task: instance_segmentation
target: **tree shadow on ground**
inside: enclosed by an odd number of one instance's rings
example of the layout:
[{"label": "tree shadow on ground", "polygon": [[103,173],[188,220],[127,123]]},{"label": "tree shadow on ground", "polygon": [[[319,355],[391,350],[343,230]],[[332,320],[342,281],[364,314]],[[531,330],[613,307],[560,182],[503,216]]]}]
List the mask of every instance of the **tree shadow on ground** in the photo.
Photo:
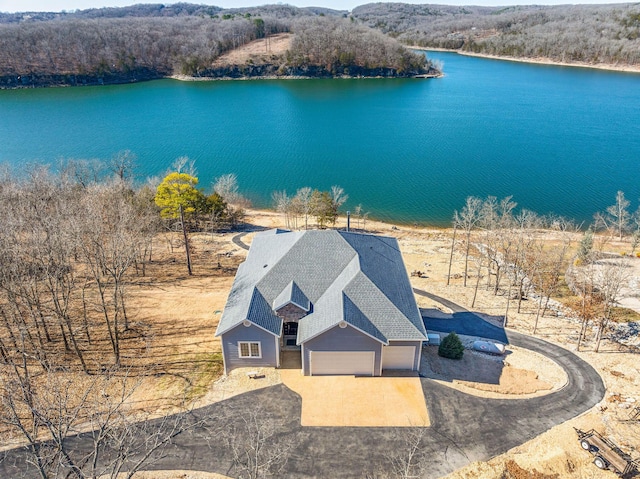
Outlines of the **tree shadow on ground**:
[{"label": "tree shadow on ground", "polygon": [[[445,333],[455,332],[459,335],[473,336],[508,344],[509,341],[504,328],[497,326],[486,320],[478,314],[467,310],[463,307],[449,300],[425,291],[413,288],[414,293],[421,296],[427,297],[438,302],[451,310],[452,314],[443,314],[442,312],[427,309],[421,311],[424,323],[427,330],[435,331]],[[487,318],[493,320],[498,323],[501,322],[501,317],[491,316]]]},{"label": "tree shadow on ground", "polygon": [[437,355],[438,347],[427,347],[423,349],[423,359],[427,364],[421,368],[421,375],[430,379],[435,379],[450,382],[457,380],[471,382],[487,384],[498,385],[504,369],[504,363],[498,357],[484,357],[485,355],[481,353],[474,354],[469,351],[465,351],[463,358],[459,360],[450,359],[441,357]]},{"label": "tree shadow on ground", "polygon": [[459,335],[472,336],[500,342],[508,345],[509,341],[504,329],[488,322],[473,312],[457,312],[452,314],[450,318],[434,317],[430,317],[428,312],[422,317],[427,330],[445,333],[455,332]]}]

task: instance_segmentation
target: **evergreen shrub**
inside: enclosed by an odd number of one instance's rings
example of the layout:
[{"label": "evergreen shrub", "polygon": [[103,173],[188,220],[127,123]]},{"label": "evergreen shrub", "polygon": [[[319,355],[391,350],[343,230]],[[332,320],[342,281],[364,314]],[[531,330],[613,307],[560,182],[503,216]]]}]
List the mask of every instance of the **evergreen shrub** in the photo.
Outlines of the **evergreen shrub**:
[{"label": "evergreen shrub", "polygon": [[444,338],[439,346],[438,351],[438,355],[442,357],[459,360],[463,357],[464,351],[464,347],[461,341],[455,332],[452,332]]}]

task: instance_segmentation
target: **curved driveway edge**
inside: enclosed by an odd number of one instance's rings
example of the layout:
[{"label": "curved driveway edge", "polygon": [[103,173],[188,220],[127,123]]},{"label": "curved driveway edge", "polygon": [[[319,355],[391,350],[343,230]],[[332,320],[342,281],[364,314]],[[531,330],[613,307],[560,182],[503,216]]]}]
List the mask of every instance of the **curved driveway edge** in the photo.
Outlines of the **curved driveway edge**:
[{"label": "curved driveway edge", "polygon": [[431,382],[425,382],[424,387],[434,429],[450,438],[462,450],[471,455],[469,460],[487,460],[529,440],[557,425],[575,417],[590,409],[604,398],[605,388],[601,378],[593,367],[569,351],[545,341],[509,331],[508,336],[511,344],[537,352],[557,362],[567,373],[568,381],[564,388],[548,395],[526,399],[507,399],[493,400],[461,394],[451,394],[451,389],[444,386],[436,389]]},{"label": "curved driveway edge", "polygon": [[232,242],[237,246],[248,251],[250,248],[250,246],[243,242],[242,238],[250,232],[242,232],[237,234],[232,237]]},{"label": "curved driveway edge", "polygon": [[[406,428],[370,427],[301,427],[301,397],[281,384],[244,394],[193,411],[194,418],[206,421],[202,426],[185,432],[175,438],[168,451],[153,460],[150,467],[156,470],[199,470],[232,475],[232,453],[220,436],[221,429],[227,424],[240,424],[243,417],[256,411],[276,428],[276,437],[295,438],[296,445],[280,477],[301,478],[357,478],[391,472],[389,455],[406,448]],[[590,409],[604,397],[605,389],[600,376],[590,365],[569,351],[545,341],[509,331],[508,336],[512,344],[543,354],[557,362],[567,372],[568,382],[563,389],[545,396],[526,399],[489,399],[472,396],[421,377],[422,386],[432,423],[421,439],[421,446],[429,458],[429,478],[438,478],[474,461],[485,461],[533,438],[553,427]],[[14,477],[16,470],[26,477],[37,477],[36,471],[27,465],[23,449],[8,452],[9,458],[0,464],[0,477]],[[71,439],[81,447],[82,437]]]}]

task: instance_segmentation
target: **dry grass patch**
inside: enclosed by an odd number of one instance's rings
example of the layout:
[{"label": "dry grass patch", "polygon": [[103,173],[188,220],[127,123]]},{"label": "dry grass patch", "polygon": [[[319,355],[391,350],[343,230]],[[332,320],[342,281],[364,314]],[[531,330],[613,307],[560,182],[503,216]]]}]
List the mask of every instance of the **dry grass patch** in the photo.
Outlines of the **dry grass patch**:
[{"label": "dry grass patch", "polygon": [[[220,235],[198,234],[193,236],[193,276],[187,275],[183,249],[171,247],[166,236],[158,236],[154,262],[148,269],[148,277],[142,279],[131,288],[129,299],[134,316],[134,324],[145,330],[144,338],[147,348],[143,356],[138,348],[128,357],[143,368],[147,368],[152,372],[145,380],[145,387],[136,392],[133,400],[147,407],[169,407],[191,401],[205,395],[212,383],[222,375],[222,358],[219,341],[214,337],[238,264],[244,259],[244,252],[232,247],[230,234]],[[218,268],[218,260],[222,267]]]},{"label": "dry grass patch", "polygon": [[214,61],[213,66],[242,65],[249,63],[263,63],[276,60],[290,48],[292,34],[286,33],[279,33],[281,34],[272,35],[266,38],[253,41],[222,55]]}]

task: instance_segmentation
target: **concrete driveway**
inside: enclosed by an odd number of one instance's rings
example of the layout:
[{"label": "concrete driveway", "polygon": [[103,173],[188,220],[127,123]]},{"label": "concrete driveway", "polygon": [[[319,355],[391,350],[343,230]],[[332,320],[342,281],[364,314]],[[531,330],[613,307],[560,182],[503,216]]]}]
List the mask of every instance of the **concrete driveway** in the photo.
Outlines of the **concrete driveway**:
[{"label": "concrete driveway", "polygon": [[425,427],[430,425],[429,417],[421,382],[417,373],[404,377],[307,376],[303,376],[299,369],[283,369],[280,375],[285,386],[300,395],[302,401],[301,426],[340,427]]}]

